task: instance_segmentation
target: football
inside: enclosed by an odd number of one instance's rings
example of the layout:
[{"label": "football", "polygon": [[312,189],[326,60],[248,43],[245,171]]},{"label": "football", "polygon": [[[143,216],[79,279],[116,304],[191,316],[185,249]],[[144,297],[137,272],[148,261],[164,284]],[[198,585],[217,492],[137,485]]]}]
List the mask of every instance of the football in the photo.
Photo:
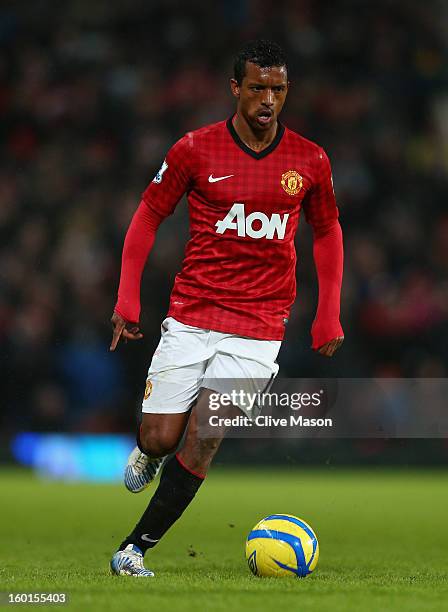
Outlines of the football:
[{"label": "football", "polygon": [[246,542],[246,558],[250,569],[254,575],[262,577],[296,577],[301,578],[305,577],[313,571],[317,565],[319,554],[319,546],[317,537],[312,528],[303,520],[294,516],[286,514],[274,514],[266,517],[256,524],[248,536]]}]

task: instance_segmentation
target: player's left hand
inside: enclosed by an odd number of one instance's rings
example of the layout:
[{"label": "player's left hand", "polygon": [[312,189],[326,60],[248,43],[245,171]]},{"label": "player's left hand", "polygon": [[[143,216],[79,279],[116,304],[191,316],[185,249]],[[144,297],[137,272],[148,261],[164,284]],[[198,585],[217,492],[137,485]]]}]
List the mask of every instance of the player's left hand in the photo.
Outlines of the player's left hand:
[{"label": "player's left hand", "polygon": [[328,342],[318,349],[317,352],[327,357],[332,357],[336,351],[342,344],[344,340],[344,336],[340,336]]}]

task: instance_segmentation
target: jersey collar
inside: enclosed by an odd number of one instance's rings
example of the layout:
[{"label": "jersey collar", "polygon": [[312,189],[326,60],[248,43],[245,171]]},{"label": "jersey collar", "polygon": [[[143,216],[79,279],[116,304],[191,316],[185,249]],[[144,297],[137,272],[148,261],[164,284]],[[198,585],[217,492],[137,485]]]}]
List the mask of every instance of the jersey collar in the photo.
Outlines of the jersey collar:
[{"label": "jersey collar", "polygon": [[285,127],[277,120],[278,123],[277,132],[273,140],[270,145],[261,151],[257,152],[252,149],[245,144],[241,139],[235,129],[233,123],[233,116],[227,120],[226,125],[229,132],[234,141],[237,145],[240,148],[246,153],[255,159],[261,159],[265,157],[275,150],[279,144],[285,131]]}]

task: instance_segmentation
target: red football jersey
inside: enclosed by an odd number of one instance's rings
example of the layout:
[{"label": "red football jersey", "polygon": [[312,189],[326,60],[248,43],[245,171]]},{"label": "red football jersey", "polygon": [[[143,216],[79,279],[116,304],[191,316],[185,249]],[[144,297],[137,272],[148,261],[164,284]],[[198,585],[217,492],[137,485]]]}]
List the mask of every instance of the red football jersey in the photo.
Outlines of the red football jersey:
[{"label": "red football jersey", "polygon": [[322,228],[334,222],[338,215],[333,188],[329,160],[321,147],[279,124],[277,134],[270,146],[258,153],[246,146],[239,137],[231,119],[188,133],[171,148],[159,172],[143,194],[144,202],[159,216],[169,216],[185,191],[189,205],[190,235],[181,271],[177,274],[170,301],[169,315],[186,324],[261,339],[281,340],[296,292],[296,255],[294,241],[300,212],[303,207],[307,221],[317,228]]}]

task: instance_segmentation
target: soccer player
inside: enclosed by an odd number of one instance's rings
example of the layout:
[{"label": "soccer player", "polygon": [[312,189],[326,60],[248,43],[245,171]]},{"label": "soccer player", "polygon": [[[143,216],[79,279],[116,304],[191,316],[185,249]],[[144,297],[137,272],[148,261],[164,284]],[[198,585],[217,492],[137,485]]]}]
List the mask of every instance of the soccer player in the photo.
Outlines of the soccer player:
[{"label": "soccer player", "polygon": [[338,219],[329,160],[321,147],[283,126],[278,119],[289,89],[286,59],[280,47],[271,41],[260,40],[249,43],[236,57],[230,87],[236,102],[236,113],[229,119],[188,133],[172,147],[156,176],[145,191],[125,237],[117,302],[112,316],[113,336],[110,349],[114,351],[120,338],[133,341],[143,338],[139,328],[141,276],[159,224],[171,214],[183,194],[187,193],[191,234],[180,273],[176,276],[167,317],[162,323],[161,339],[150,364],[142,408],[142,420],[138,436],[138,447],[131,453],[125,473],[126,488],[137,493],[147,487],[163,465],[159,485],[137,525],[112,558],[111,569],[115,574],[147,577],[155,575],[143,566],[143,557],[185,511],[200,487],[225,432],[219,431],[214,438],[199,437],[197,415],[207,409],[210,392],[221,392],[220,379],[244,379],[250,382],[274,377],[279,369],[276,360],[296,291],[294,239],[301,209],[313,230],[313,253],[318,277],[319,293],[317,312],[312,327],[312,349],[330,358],[344,340],[339,318],[343,259],[342,234]]}]

